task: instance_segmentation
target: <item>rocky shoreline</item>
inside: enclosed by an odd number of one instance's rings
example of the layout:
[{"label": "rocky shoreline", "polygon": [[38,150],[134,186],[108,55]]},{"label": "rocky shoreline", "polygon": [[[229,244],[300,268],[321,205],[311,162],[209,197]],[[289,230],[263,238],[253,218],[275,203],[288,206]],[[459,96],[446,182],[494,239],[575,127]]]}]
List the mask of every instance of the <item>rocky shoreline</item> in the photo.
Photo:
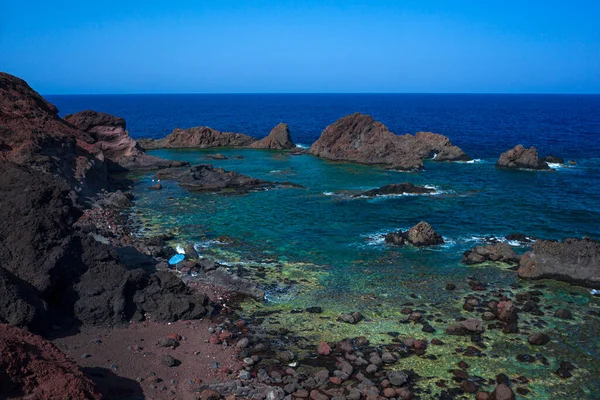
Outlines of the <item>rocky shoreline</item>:
[{"label": "rocky shoreline", "polygon": [[[598,284],[600,244],[592,239],[536,240],[523,256],[502,242],[476,247],[463,255],[464,264],[500,263],[510,265],[528,286],[505,287],[476,278],[448,283],[445,289],[459,301],[457,313],[444,315],[436,304],[421,304],[417,293],[404,303],[398,323],[417,331],[417,336],[388,331],[389,341],[376,343],[363,335],[351,335],[340,340],[315,342],[274,319],[270,329],[262,323],[275,316],[272,311],[246,313],[240,302],[262,303],[266,294],[250,273],[199,256],[191,243],[183,249],[186,259],[174,269],[167,262],[175,253],[170,232],[154,236],[135,235],[136,215],[129,215],[135,200],[127,190],[128,182],[116,178],[115,173],[139,170],[158,170],[155,179],[176,180],[184,190],[239,193],[277,187],[299,187],[289,182],[268,182],[205,165],[192,166],[147,155],[143,149],[161,148],[232,146],[296,151],[287,126],[281,123],[262,141],[241,134],[223,133],[207,128],[178,129],[161,141],[135,141],[128,136],[124,119],[88,110],[59,119],[56,109],[20,79],[0,73],[0,166],[2,219],[7,222],[0,230],[0,323],[0,359],[7,364],[0,373],[3,388],[9,385],[12,397],[68,395],[72,398],[133,398],[142,395],[210,400],[228,398],[337,400],[439,398],[513,399],[531,393],[529,377],[507,371],[492,378],[475,365],[486,359],[501,362],[498,348],[510,343],[520,350],[511,356],[521,363],[547,366],[553,384],[584,376],[574,360],[553,360],[547,348],[562,333],[549,327],[550,323],[598,318],[598,311],[590,308],[585,315],[576,315],[564,308],[555,308],[545,284],[528,284],[528,279],[554,279],[596,288]],[[471,159],[444,136],[424,132],[399,137],[367,115],[353,113],[328,127],[308,152],[326,159],[385,165],[399,170],[421,170],[426,157],[439,161],[465,161]],[[330,325],[360,327],[376,322],[369,316],[351,308],[335,317],[318,305],[288,311],[294,315],[310,316]],[[391,232],[384,240],[393,245],[433,246],[445,243],[442,236],[423,221],[406,232]],[[431,193],[431,189],[404,183],[364,192],[358,196]],[[506,167],[545,169],[534,148],[510,159]],[[100,358],[122,360],[108,371],[93,370]],[[84,372],[45,339],[50,339],[77,360]],[[28,357],[25,342],[33,346],[39,357]],[[445,372],[439,376],[418,365],[424,364]],[[134,389],[113,392],[124,384],[124,377]],[[107,338],[104,348],[95,336],[99,331]],[[208,370],[202,379],[194,375],[194,369]],[[129,357],[142,364],[142,368],[127,365]],[[22,370],[28,371],[28,380],[23,382]],[[527,236],[514,236],[525,244]],[[23,327],[42,336],[22,332]],[[54,386],[45,389],[44,378]],[[44,376],[46,369],[56,375]]]}]

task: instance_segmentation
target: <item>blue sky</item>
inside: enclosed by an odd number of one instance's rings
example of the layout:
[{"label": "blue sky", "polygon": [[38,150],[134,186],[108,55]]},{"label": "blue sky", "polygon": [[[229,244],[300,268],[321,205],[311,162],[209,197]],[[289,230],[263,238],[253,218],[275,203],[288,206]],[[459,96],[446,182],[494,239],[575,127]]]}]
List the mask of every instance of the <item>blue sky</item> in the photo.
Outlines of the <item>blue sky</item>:
[{"label": "blue sky", "polygon": [[600,1],[504,0],[356,1],[352,0],[256,1],[182,0],[160,1],[73,1],[1,0],[0,5],[0,69],[24,78],[41,93],[166,93],[349,92],[556,93],[600,93]]}]

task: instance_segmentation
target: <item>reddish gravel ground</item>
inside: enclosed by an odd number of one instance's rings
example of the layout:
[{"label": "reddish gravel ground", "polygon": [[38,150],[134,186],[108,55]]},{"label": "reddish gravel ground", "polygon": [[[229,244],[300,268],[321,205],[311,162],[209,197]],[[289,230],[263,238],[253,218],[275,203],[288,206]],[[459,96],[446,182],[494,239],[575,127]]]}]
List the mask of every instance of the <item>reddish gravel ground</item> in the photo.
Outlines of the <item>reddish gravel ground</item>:
[{"label": "reddish gravel ground", "polygon": [[[146,322],[133,324],[120,328],[100,328],[86,329],[76,335],[55,339],[54,344],[75,361],[96,384],[106,399],[198,399],[203,385],[234,378],[229,373],[237,374],[241,364],[234,358],[234,346],[213,345],[208,342],[211,335],[208,328],[216,324],[206,319],[195,321],[182,321],[170,324]],[[162,347],[157,344],[158,340],[166,340],[169,336],[177,341],[179,345],[175,347]],[[168,355],[174,358],[177,365],[172,368],[163,364],[163,359]]]},{"label": "reddish gravel ground", "polygon": [[40,337],[11,326],[0,324],[0,399],[10,398],[15,399],[41,400],[82,399],[100,399],[99,394],[91,381],[86,378],[72,361],[53,345]]}]

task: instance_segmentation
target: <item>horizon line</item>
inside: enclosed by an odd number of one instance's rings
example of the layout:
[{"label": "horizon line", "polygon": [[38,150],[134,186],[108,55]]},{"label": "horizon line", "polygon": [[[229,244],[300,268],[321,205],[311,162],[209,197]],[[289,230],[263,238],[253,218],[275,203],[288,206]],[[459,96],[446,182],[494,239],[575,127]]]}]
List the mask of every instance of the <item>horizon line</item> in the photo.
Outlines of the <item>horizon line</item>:
[{"label": "horizon line", "polygon": [[42,93],[41,96],[106,96],[149,95],[593,95],[600,95],[600,92],[594,92],[590,93],[584,92],[133,92],[131,93]]}]

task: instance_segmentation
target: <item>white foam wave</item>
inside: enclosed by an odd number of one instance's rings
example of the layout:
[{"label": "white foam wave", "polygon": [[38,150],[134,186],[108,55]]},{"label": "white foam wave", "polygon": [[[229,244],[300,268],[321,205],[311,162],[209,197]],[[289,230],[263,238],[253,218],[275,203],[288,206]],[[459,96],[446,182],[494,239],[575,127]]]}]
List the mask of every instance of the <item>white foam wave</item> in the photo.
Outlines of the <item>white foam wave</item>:
[{"label": "white foam wave", "polygon": [[550,168],[553,169],[557,170],[564,169],[572,169],[576,167],[574,165],[570,165],[557,163],[547,163]]},{"label": "white foam wave", "polygon": [[333,196],[336,194],[333,192],[323,192],[322,194],[326,196]]},{"label": "white foam wave", "polygon": [[179,254],[185,254],[185,251],[183,247],[179,244],[177,244],[176,247],[176,252]]},{"label": "white foam wave", "polygon": [[307,149],[311,146],[304,144],[296,144],[297,147],[304,149]]}]

